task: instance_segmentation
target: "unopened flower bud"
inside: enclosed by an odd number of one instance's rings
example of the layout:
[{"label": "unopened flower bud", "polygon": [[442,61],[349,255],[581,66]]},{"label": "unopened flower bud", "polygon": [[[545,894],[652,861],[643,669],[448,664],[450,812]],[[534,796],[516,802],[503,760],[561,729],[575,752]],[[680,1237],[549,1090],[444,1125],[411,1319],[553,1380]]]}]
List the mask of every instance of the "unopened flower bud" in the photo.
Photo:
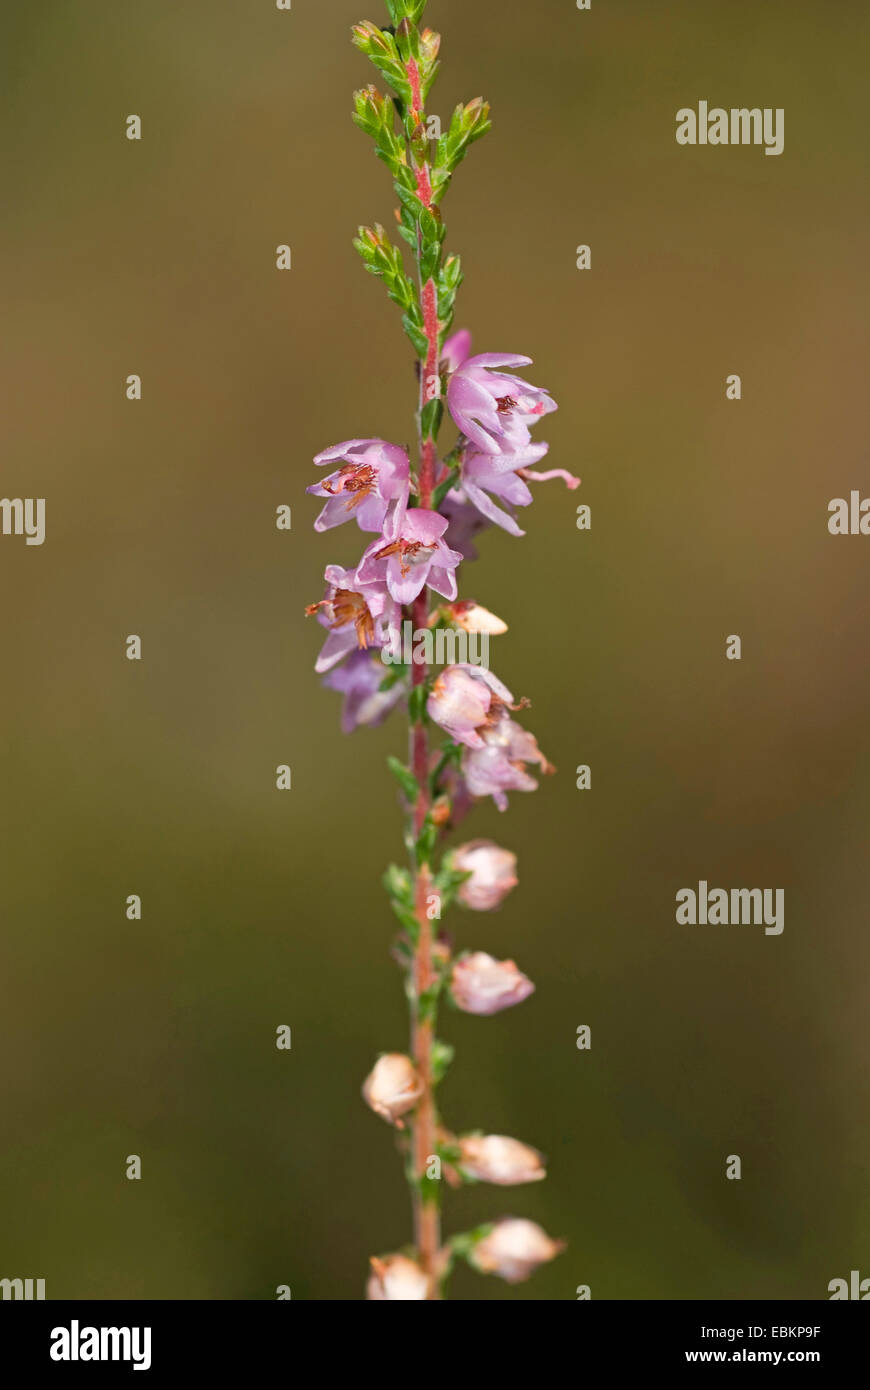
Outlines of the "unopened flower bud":
[{"label": "unopened flower bud", "polygon": [[479,1181],[506,1186],[517,1185],[542,1180],[546,1175],[543,1157],[537,1150],[512,1138],[499,1135],[469,1135],[460,1138],[458,1142],[460,1157],[458,1166],[466,1175]]},{"label": "unopened flower bud", "polygon": [[450,854],[450,865],[454,870],[472,875],[458,889],[458,899],[464,906],[479,911],[489,911],[499,906],[507,895],[518,883],[516,872],[516,855],[488,840],[476,840],[458,847]]},{"label": "unopened flower bud", "polygon": [[417,1262],[399,1254],[395,1254],[379,1258],[372,1258],[370,1262],[372,1271],[367,1284],[367,1300],[374,1301],[426,1300],[429,1289],[429,1280]]},{"label": "unopened flower bud", "polygon": [[507,624],[484,607],[472,600],[462,600],[449,605],[448,610],[451,620],[459,627],[472,634],[503,635],[508,629]]},{"label": "unopened flower bud", "polygon": [[535,986],[518,968],[512,960],[498,961],[485,952],[476,952],[460,958],[454,966],[451,979],[451,988],[454,1001],[461,1010],[478,1015],[491,1015],[521,1002],[534,992]]},{"label": "unopened flower bud", "polygon": [[410,1058],[403,1054],[386,1054],[380,1057],[363,1085],[363,1097],[372,1110],[390,1123],[403,1128],[400,1117],[415,1106],[423,1091],[423,1086]]},{"label": "unopened flower bud", "polygon": [[474,1247],[469,1257],[472,1264],[483,1273],[494,1273],[510,1284],[523,1282],[541,1265],[553,1259],[564,1247],[564,1243],[552,1240],[539,1225],[526,1219],[506,1218],[497,1223],[489,1234]]},{"label": "unopened flower bud", "polygon": [[425,61],[429,64],[434,63],[440,49],[441,35],[427,27],[420,32],[420,42],[422,54]]}]

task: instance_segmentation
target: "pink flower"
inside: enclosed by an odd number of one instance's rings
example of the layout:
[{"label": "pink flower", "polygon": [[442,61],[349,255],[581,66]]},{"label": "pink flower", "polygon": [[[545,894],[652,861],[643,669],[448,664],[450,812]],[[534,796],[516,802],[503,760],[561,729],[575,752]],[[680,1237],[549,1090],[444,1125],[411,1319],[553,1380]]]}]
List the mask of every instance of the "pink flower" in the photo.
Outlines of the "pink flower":
[{"label": "pink flower", "polygon": [[471,352],[472,336],[469,330],[462,329],[456,332],[444,342],[441,361],[442,370],[448,373],[453,373],[467,360]]},{"label": "pink flower", "polygon": [[489,840],[481,839],[461,845],[449,854],[449,867],[458,872],[471,874],[458,889],[458,900],[465,906],[476,911],[490,911],[498,907],[505,898],[517,885],[516,866],[517,862],[516,855]]},{"label": "pink flower", "polygon": [[476,535],[487,527],[488,521],[474,505],[470,502],[461,486],[451,488],[445,497],[440,508],[442,515],[448,519],[448,529],[445,535],[445,542],[466,559],[472,561],[478,559],[478,552],[474,542]]},{"label": "pink flower", "polygon": [[386,669],[381,661],[367,652],[359,650],[353,653],[341,664],[324,677],[323,685],[345,695],[341,724],[343,733],[350,733],[360,726],[377,726],[385,720],[392,710],[407,694],[406,682],[399,680],[388,688],[382,690]]},{"label": "pink flower", "polygon": [[422,1083],[411,1059],[403,1054],[384,1054],[379,1059],[363,1084],[363,1097],[374,1112],[399,1128],[403,1128],[400,1117],[415,1106],[423,1092]]},{"label": "pink flower", "polygon": [[526,1219],[506,1218],[497,1223],[489,1234],[474,1246],[469,1259],[481,1272],[496,1274],[512,1285],[524,1281],[541,1265],[553,1259],[564,1247],[564,1243],[552,1240],[539,1225]]},{"label": "pink flower", "polygon": [[553,478],[562,478],[571,490],[580,485],[580,479],[561,469],[549,470],[545,473],[534,472],[530,466],[545,456],[549,446],[543,442],[512,454],[487,454],[471,451],[463,462],[461,476],[462,491],[467,499],[489,520],[515,536],[524,535],[510,511],[503,510],[491,498],[497,498],[511,509],[527,506],[533,501],[533,495],[527,484],[528,480],[547,481]]},{"label": "pink flower", "polygon": [[469,793],[476,797],[491,795],[499,810],[504,811],[508,804],[506,792],[511,791],[532,791],[537,789],[538,783],[526,770],[525,763],[538,763],[545,774],[555,770],[541,752],[533,735],[507,716],[502,716],[490,727],[481,731],[482,747],[465,750],[462,757],[462,773]]},{"label": "pink flower", "polygon": [[427,584],[436,592],[452,601],[457,598],[456,568],[462,561],[462,555],[448,547],[442,539],[449,523],[435,511],[413,508],[407,510],[402,523],[392,535],[385,533],[367,548],[357,570],[357,578],[364,583],[385,582],[391,596],[399,604],[410,604]]},{"label": "pink flower", "polygon": [[489,1016],[522,1002],[534,992],[535,986],[518,968],[512,960],[498,961],[483,951],[461,956],[452,967],[451,991],[454,1002],[464,1012],[482,1016]]},{"label": "pink flower", "polygon": [[373,1257],[370,1262],[372,1270],[367,1286],[367,1301],[396,1301],[427,1300],[430,1281],[417,1262],[399,1254],[392,1254],[379,1259]]},{"label": "pink flower", "polygon": [[355,518],[361,530],[394,535],[401,528],[409,496],[409,461],[405,450],[379,439],[359,439],[344,442],[320,453],[313,461],[320,466],[341,459],[343,465],[319,483],[307,487],[307,493],[328,499],[314,524],[315,531],[323,531]]},{"label": "pink flower", "polygon": [[324,576],[328,586],[325,599],[305,609],[308,616],[316,613],[321,624],[330,630],[315,666],[317,673],[325,673],[351,652],[382,646],[387,638],[389,629],[400,621],[400,608],[390,597],[382,583],[361,583],[354,573],[334,564],[326,568]]},{"label": "pink flower", "polygon": [[509,690],[488,670],[465,663],[446,667],[436,678],[427,701],[427,711],[431,719],[442,727],[454,739],[472,749],[484,747],[483,740],[478,730],[488,722],[492,705],[513,705],[513,698]]},{"label": "pink flower", "polygon": [[498,1135],[470,1135],[459,1138],[458,1144],[460,1155],[458,1166],[464,1174],[478,1181],[507,1186],[523,1184],[544,1179],[546,1174],[542,1155],[536,1150],[512,1138]]},{"label": "pink flower", "polygon": [[481,452],[491,454],[520,452],[528,448],[531,439],[530,426],[558,407],[547,392],[531,385],[517,375],[494,370],[500,367],[515,367],[529,365],[532,359],[512,354],[487,353],[468,358],[451,374],[447,388],[448,408],[456,426]]}]

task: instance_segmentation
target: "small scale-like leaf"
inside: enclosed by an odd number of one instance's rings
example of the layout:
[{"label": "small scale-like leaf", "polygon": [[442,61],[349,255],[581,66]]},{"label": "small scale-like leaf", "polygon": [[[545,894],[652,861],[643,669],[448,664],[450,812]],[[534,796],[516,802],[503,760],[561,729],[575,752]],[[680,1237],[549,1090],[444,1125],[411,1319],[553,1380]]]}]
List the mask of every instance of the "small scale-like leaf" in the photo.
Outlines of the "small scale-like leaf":
[{"label": "small scale-like leaf", "polygon": [[407,800],[413,805],[419,796],[419,787],[416,778],[411,769],[391,754],[387,759],[388,767],[401,788]]}]

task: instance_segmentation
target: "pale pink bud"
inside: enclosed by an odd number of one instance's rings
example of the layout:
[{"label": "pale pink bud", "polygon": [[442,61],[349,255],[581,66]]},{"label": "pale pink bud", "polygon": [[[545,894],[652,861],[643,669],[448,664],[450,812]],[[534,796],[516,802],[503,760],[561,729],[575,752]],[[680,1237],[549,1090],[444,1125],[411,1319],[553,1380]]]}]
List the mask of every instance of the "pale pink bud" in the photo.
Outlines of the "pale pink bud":
[{"label": "pale pink bud", "polygon": [[473,600],[462,600],[450,605],[448,611],[453,622],[468,633],[492,635],[503,635],[508,629],[507,624],[484,607]]},{"label": "pale pink bud", "polygon": [[523,1282],[541,1265],[553,1259],[564,1247],[564,1242],[552,1240],[539,1225],[527,1219],[505,1218],[497,1223],[489,1234],[473,1247],[469,1259],[481,1272],[496,1274],[510,1284]]},{"label": "pale pink bud", "polygon": [[480,911],[489,911],[499,906],[507,895],[518,883],[516,875],[516,855],[488,840],[476,840],[458,847],[450,856],[451,867],[457,871],[470,873],[471,877],[461,884],[458,890],[458,899],[466,907]]},{"label": "pale pink bud", "polygon": [[537,1150],[512,1138],[499,1135],[469,1135],[460,1138],[458,1142],[460,1152],[459,1167],[466,1175],[479,1181],[500,1185],[509,1186],[538,1181],[546,1177],[543,1157]]},{"label": "pale pink bud", "polygon": [[491,1015],[521,1002],[534,992],[535,986],[518,968],[512,960],[498,961],[485,952],[476,952],[460,958],[454,966],[451,981],[452,994],[455,1003],[463,1011],[479,1015]]},{"label": "pale pink bud", "polygon": [[413,1260],[398,1253],[380,1258],[373,1257],[370,1262],[372,1270],[367,1286],[367,1301],[391,1301],[426,1300],[429,1292],[429,1280],[418,1264]]},{"label": "pale pink bud", "polygon": [[423,1091],[423,1086],[411,1060],[405,1054],[385,1054],[379,1058],[373,1069],[365,1081],[362,1089],[364,1098],[373,1111],[389,1122],[403,1128],[400,1117],[415,1106]]}]

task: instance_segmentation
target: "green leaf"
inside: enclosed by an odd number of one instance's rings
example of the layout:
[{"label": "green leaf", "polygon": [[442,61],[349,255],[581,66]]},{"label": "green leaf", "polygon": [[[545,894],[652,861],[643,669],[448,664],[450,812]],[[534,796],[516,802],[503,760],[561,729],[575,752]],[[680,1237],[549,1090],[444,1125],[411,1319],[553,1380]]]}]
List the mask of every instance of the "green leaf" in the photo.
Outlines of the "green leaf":
[{"label": "green leaf", "polygon": [[432,509],[437,511],[447,493],[459,480],[459,475],[458,470],[453,470],[447,478],[434,489],[432,496]]},{"label": "green leaf", "polygon": [[421,1196],[424,1205],[436,1205],[440,1202],[441,1190],[441,1184],[439,1180],[429,1178],[425,1173],[417,1179],[417,1186]]},{"label": "green leaf", "polygon": [[438,838],[439,828],[432,821],[428,815],[414,846],[415,857],[418,864],[423,865],[429,865]]},{"label": "green leaf", "polygon": [[408,669],[403,663],[395,663],[386,668],[387,672],[380,684],[378,688],[380,692],[386,692],[393,688],[397,683],[405,678]]},{"label": "green leaf", "polygon": [[386,0],[386,6],[393,24],[398,26],[406,17],[416,24],[425,12],[426,0]]},{"label": "green leaf", "polygon": [[379,223],[374,228],[360,227],[353,244],[360,255],[368,272],[383,279],[389,296],[404,312],[419,315],[416,285],[404,274],[401,252],[391,244]]},{"label": "green leaf", "polygon": [[[451,1045],[436,1038],[432,1043],[431,1058],[431,1070],[434,1084],[438,1085],[445,1075],[455,1055],[455,1048]],[[445,1152],[444,1157],[451,1157]]]},{"label": "green leaf", "polygon": [[395,757],[391,755],[387,759],[388,767],[399,784],[408,802],[412,804],[416,803],[419,795],[419,788],[417,780],[410,768]]},{"label": "green leaf", "polygon": [[493,1229],[494,1223],[482,1224],[468,1232],[458,1234],[450,1238],[448,1245],[453,1254],[461,1258],[467,1259],[477,1244],[490,1234]]},{"label": "green leaf", "polygon": [[417,941],[419,934],[419,923],[413,910],[407,908],[401,903],[391,900],[391,907],[398,920],[413,942]]},{"label": "green leaf", "polygon": [[411,101],[411,87],[397,45],[395,37],[389,30],[382,29],[369,21],[363,21],[352,28],[352,41],[357,48],[367,56],[397,94],[406,104]]},{"label": "green leaf", "polygon": [[413,884],[409,870],[391,864],[384,873],[382,881],[387,892],[391,899],[408,907],[413,907]]},{"label": "green leaf", "polygon": [[451,741],[444,746],[441,757],[435,769],[431,775],[431,791],[433,795],[437,792],[439,779],[444,771],[452,761],[458,764],[462,753],[462,746]]},{"label": "green leaf", "polygon": [[409,712],[409,719],[413,725],[427,720],[426,705],[428,697],[427,685],[422,681],[419,685],[413,686],[410,692],[408,704]]},{"label": "green leaf", "polygon": [[433,199],[436,203],[440,203],[456,169],[465,156],[470,145],[487,133],[491,128],[488,104],[479,97],[465,105],[461,104],[455,108],[449,128],[438,141],[432,180]]},{"label": "green leaf", "polygon": [[470,872],[466,871],[462,872],[452,870],[449,865],[443,865],[439,872],[435,877],[434,886],[441,899],[442,911],[446,911],[453,902],[460,887],[470,876]]},{"label": "green leaf", "polygon": [[421,86],[421,92],[424,99],[428,97],[439,68],[438,56],[441,40],[440,35],[430,28],[426,28],[420,33],[421,56],[420,66]]},{"label": "green leaf", "polygon": [[444,404],[441,398],[435,398],[426,403],[421,413],[421,428],[424,439],[436,439],[443,417]]},{"label": "green leaf", "polygon": [[418,1022],[423,1023],[433,1022],[437,1013],[437,1005],[440,992],[440,984],[436,984],[424,991],[418,996],[416,1011]]},{"label": "green leaf", "polygon": [[459,286],[462,280],[461,263],[460,257],[456,255],[450,255],[444,263],[442,274],[444,286],[455,291]]},{"label": "green leaf", "polygon": [[397,49],[404,63],[412,61],[419,63],[422,55],[420,38],[420,34],[415,22],[406,16],[397,26],[395,36]]},{"label": "green leaf", "polygon": [[410,339],[420,357],[425,359],[428,351],[428,341],[425,333],[422,328],[418,326],[408,314],[403,315],[403,324],[406,333]]}]

